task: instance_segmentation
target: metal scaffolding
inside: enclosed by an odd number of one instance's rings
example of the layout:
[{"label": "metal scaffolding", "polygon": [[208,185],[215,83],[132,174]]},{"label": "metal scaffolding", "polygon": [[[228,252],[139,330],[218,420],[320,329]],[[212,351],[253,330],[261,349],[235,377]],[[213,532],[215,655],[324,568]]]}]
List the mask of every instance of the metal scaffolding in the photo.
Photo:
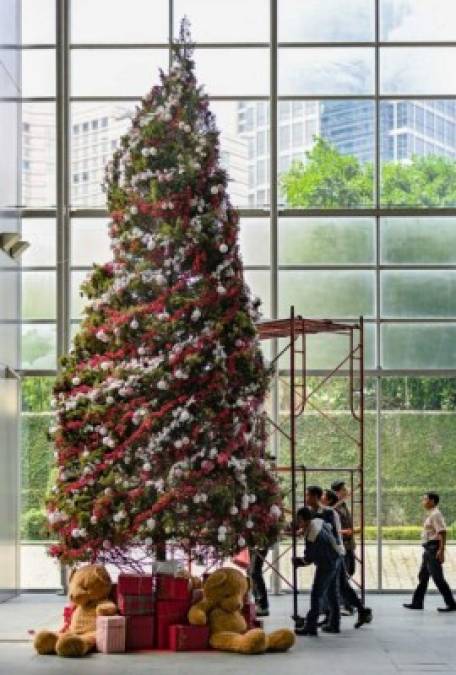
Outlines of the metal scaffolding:
[{"label": "metal scaffolding", "polygon": [[[283,551],[277,550],[272,562],[265,561],[275,576],[289,587],[293,594],[293,620],[298,619],[298,583],[297,568],[293,563],[291,580],[280,571],[280,561],[291,549],[292,561],[297,557],[297,531],[295,519],[298,499],[298,483],[303,502],[309,474],[337,472],[338,476],[348,475],[347,482],[351,489],[351,506],[358,535],[358,547],[359,581],[355,582],[359,586],[364,600],[365,586],[364,497],[364,363],[363,318],[352,322],[341,322],[329,320],[314,320],[295,315],[294,307],[290,307],[290,318],[258,322],[257,328],[260,339],[285,340],[273,361],[276,373],[274,398],[277,402],[277,385],[281,382],[289,389],[289,408],[286,415],[278,414],[277,405],[275,418],[268,418],[270,433],[278,449],[278,438],[288,446],[288,462],[275,468],[279,475],[290,475],[289,489],[291,524],[290,530],[291,544]],[[352,466],[305,466],[305,441],[297,441],[297,420],[303,416],[309,407],[329,423],[334,432],[342,435],[354,445],[357,459]],[[345,336],[347,340],[346,353],[336,366],[324,375],[315,387],[308,383],[308,335],[329,334]],[[347,430],[328,412],[315,403],[315,395],[336,376],[348,378],[348,403],[350,416],[356,423],[356,433]],[[288,356],[288,368],[283,368],[283,360]],[[299,450],[304,461],[298,461]],[[283,379],[285,374],[289,381]]]}]

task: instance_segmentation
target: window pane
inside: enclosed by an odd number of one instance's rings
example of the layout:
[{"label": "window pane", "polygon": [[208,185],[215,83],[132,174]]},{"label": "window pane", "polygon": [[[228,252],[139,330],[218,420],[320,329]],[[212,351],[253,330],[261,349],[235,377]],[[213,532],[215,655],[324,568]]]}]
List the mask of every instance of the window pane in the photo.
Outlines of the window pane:
[{"label": "window pane", "polygon": [[278,4],[279,16],[279,41],[304,42],[368,41],[374,39],[374,0],[349,0],[344,2],[343,11],[339,0],[281,0]]},{"label": "window pane", "polygon": [[385,271],[381,273],[382,316],[389,318],[449,318],[456,317],[456,271]]},{"label": "window pane", "polygon": [[400,263],[423,264],[456,263],[456,220],[452,218],[382,218],[381,223],[381,254],[382,262],[396,264]]},{"label": "window pane", "polygon": [[373,49],[351,48],[336,48],[323,49],[303,48],[283,48],[279,50],[279,94],[288,96],[297,95],[365,95],[374,93],[374,53]]},{"label": "window pane", "polygon": [[[372,206],[374,185],[373,174],[375,127],[375,110],[372,102],[356,100],[340,101],[295,101],[290,108],[290,102],[280,102],[279,107],[279,117],[280,123],[278,168],[279,176],[280,201],[285,206],[303,208],[352,208]],[[294,134],[291,148],[280,142],[285,129],[290,130],[298,121],[305,125],[301,144],[296,143]]]},{"label": "window pane", "polygon": [[73,218],[71,222],[71,242],[72,266],[90,266],[94,263],[102,264],[112,259],[112,253],[110,247],[110,240],[108,234],[108,225],[106,219],[77,219]]},{"label": "window pane", "polygon": [[22,362],[21,367],[25,369],[56,369],[56,328],[55,324],[22,324]]},{"label": "window pane", "polygon": [[381,41],[454,41],[454,25],[456,18],[456,7],[453,0],[380,0],[381,16]]},{"label": "window pane", "polygon": [[22,44],[35,44],[44,43],[51,44],[55,43],[55,0],[21,0]]},{"label": "window pane", "polygon": [[[20,127],[20,107],[17,102],[7,101],[2,101],[0,104],[0,145],[2,153],[2,160],[0,163],[0,207],[5,208],[18,206],[20,196],[19,191],[19,184],[20,178],[17,170],[20,153],[20,149],[17,142],[18,131]],[[3,79],[1,79],[0,86],[3,91]]]},{"label": "window pane", "polygon": [[381,328],[382,350],[382,367],[389,369],[441,369],[454,368],[456,361],[456,325],[442,324],[423,325],[417,324],[384,324]]},{"label": "window pane", "polygon": [[[253,148],[249,156],[249,145],[255,137],[256,120],[254,116],[257,106],[257,102],[243,101],[225,101],[221,102],[211,101],[210,110],[215,114],[217,127],[220,131],[220,159],[222,166],[226,169],[230,180],[228,190],[232,204],[238,206],[257,205],[257,185],[255,174],[249,172],[254,168],[256,154]],[[266,129],[268,104],[262,102],[258,105],[266,106],[265,117],[263,128]]]},{"label": "window pane", "polygon": [[55,105],[51,103],[24,103],[22,109],[22,188],[21,203],[28,207],[47,207],[54,206],[56,202],[55,194],[56,176],[56,128]]},{"label": "window pane", "polygon": [[52,271],[24,271],[22,274],[22,317],[24,320],[33,319],[56,319],[56,273]]},{"label": "window pane", "polygon": [[244,275],[245,281],[249,287],[253,298],[258,297],[261,299],[262,303],[260,310],[264,318],[269,318],[271,313],[270,308],[271,305],[270,300],[270,274],[268,271],[250,270],[244,270]]},{"label": "window pane", "polygon": [[269,219],[251,218],[242,218],[240,225],[240,249],[244,265],[264,265],[269,264],[270,258],[270,224]]},{"label": "window pane", "polygon": [[[315,335],[308,335],[306,338],[306,360],[307,368],[315,370],[324,370],[331,371],[337,367],[342,361],[346,359],[349,353],[349,344],[347,336],[334,333],[328,334],[323,333]],[[364,333],[364,364],[366,369],[375,367],[375,325],[371,324],[365,324]],[[289,369],[289,355],[285,354],[280,360],[280,368]],[[285,341],[280,346],[281,350],[285,345]],[[280,314],[284,317],[285,313]]]},{"label": "window pane", "polygon": [[50,403],[54,378],[48,377],[27,377],[22,380],[21,389],[22,412],[21,417],[21,527],[20,536],[22,540],[38,540],[46,538],[43,532],[46,519],[44,504],[51,472],[54,464],[53,453],[53,443],[47,438],[47,431],[52,422],[54,415],[51,409]]},{"label": "window pane", "polygon": [[21,95],[25,97],[44,96],[55,96],[55,51],[42,49],[36,50],[23,49],[22,52],[22,80]]},{"label": "window pane", "polygon": [[121,137],[131,127],[131,117],[135,111],[135,102],[92,102],[90,103],[74,103],[71,108],[71,202],[73,207],[104,207],[106,202],[106,196],[102,189],[105,167],[119,143]]},{"label": "window pane", "polygon": [[13,271],[1,271],[0,296],[0,320],[7,320],[16,321],[20,318],[18,314],[20,304],[19,300],[20,296],[20,276],[17,269]]},{"label": "window pane", "polygon": [[380,89],[382,95],[441,95],[452,94],[456,87],[456,47],[438,47],[432,48],[410,47],[402,48],[386,47],[381,49],[380,60]]},{"label": "window pane", "polygon": [[174,0],[174,34],[176,38],[179,34],[179,26],[181,18],[185,15],[190,19],[192,39],[201,42],[265,42],[269,41],[269,0],[230,0],[230,2],[215,2],[211,0]]},{"label": "window pane", "polygon": [[[456,382],[452,379],[429,377],[403,377],[382,379],[382,411],[381,415],[383,540],[383,579],[385,589],[410,589],[416,586],[416,574],[421,562],[422,551],[420,536],[424,517],[421,502],[422,496],[431,486],[441,497],[441,508],[448,524],[448,540],[455,539],[454,524],[456,520],[455,497],[456,469],[456,449],[453,441],[456,428],[455,392]],[[456,584],[456,576],[452,564],[445,567],[448,580],[451,585]]]},{"label": "window pane", "polygon": [[370,218],[282,218],[279,222],[279,264],[360,264],[373,263],[375,258],[374,236],[375,220]]},{"label": "window pane", "polygon": [[71,319],[80,319],[84,309],[87,304],[88,300],[86,296],[82,296],[80,287],[87,277],[89,273],[88,271],[73,271],[71,274]]},{"label": "window pane", "polygon": [[56,238],[55,221],[52,219],[22,219],[22,239],[30,243],[30,246],[21,257],[21,263],[23,267],[32,266],[55,266],[56,262]]},{"label": "window pane", "polygon": [[381,201],[383,207],[450,207],[456,204],[454,189],[456,177],[456,102],[451,100],[418,100],[404,101],[382,101],[380,108],[381,154]]},{"label": "window pane", "polygon": [[372,317],[374,313],[374,286],[375,276],[373,272],[363,271],[302,271],[291,270],[279,272],[279,310],[280,316],[288,316],[291,304],[295,306],[296,313],[309,318],[356,318],[362,315],[366,317]]},{"label": "window pane", "polygon": [[246,96],[269,95],[269,53],[268,49],[253,48],[251,49],[196,49],[194,55],[196,66],[196,75],[199,83],[203,85],[210,96]]},{"label": "window pane", "polygon": [[72,51],[71,59],[72,69],[72,96],[141,96],[151,89],[158,79],[158,68],[166,69],[168,64],[168,52],[160,49],[102,50],[93,49],[89,50],[79,50]]},{"label": "window pane", "polygon": [[7,364],[14,368],[19,368],[19,356],[20,334],[21,328],[19,324],[0,324],[0,362]]},{"label": "window pane", "polygon": [[0,61],[2,65],[0,72],[0,83],[2,95],[2,98],[13,98],[21,95],[21,60],[20,56],[22,52],[14,48],[5,48],[0,50]]},{"label": "window pane", "polygon": [[129,0],[128,4],[121,0],[77,0],[71,3],[71,37],[73,43],[141,43],[168,42],[168,0]]}]

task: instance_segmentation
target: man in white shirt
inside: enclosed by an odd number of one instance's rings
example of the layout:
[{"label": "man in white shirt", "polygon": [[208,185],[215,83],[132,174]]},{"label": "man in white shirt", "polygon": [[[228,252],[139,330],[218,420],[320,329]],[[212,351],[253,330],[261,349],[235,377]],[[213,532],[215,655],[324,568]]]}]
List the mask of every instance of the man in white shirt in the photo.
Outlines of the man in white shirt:
[{"label": "man in white shirt", "polygon": [[424,495],[422,503],[427,512],[424,523],[422,536],[423,554],[422,564],[418,576],[419,583],[413,595],[412,602],[403,606],[408,609],[422,610],[429,581],[431,577],[445,601],[446,607],[438,608],[438,612],[449,612],[456,611],[456,601],[447,582],[444,577],[442,566],[445,558],[446,532],[446,525],[442,514],[438,508],[440,499],[438,494],[434,492],[429,492]]}]

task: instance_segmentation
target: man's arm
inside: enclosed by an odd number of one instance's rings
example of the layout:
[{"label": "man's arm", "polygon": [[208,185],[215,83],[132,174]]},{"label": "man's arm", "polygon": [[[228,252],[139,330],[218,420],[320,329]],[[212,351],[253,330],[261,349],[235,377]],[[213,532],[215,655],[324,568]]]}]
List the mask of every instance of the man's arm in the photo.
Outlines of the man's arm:
[{"label": "man's arm", "polygon": [[439,560],[441,564],[443,564],[445,560],[445,553],[446,539],[447,535],[446,530],[443,530],[438,533],[439,547],[437,551],[436,556],[437,560]]}]

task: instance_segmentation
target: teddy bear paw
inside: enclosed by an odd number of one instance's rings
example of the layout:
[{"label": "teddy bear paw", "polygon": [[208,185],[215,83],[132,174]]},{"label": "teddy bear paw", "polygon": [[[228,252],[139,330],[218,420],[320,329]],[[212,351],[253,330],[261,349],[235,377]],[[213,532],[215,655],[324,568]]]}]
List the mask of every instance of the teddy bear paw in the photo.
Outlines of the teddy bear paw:
[{"label": "teddy bear paw", "polygon": [[43,655],[56,654],[56,645],[58,638],[57,634],[53,632],[45,630],[42,630],[35,635],[34,642],[34,647],[38,654]]},{"label": "teddy bear paw", "polygon": [[87,651],[86,644],[82,638],[73,634],[67,634],[69,635],[64,635],[57,641],[56,648],[56,652],[59,656],[66,657],[75,658],[84,656]]}]

